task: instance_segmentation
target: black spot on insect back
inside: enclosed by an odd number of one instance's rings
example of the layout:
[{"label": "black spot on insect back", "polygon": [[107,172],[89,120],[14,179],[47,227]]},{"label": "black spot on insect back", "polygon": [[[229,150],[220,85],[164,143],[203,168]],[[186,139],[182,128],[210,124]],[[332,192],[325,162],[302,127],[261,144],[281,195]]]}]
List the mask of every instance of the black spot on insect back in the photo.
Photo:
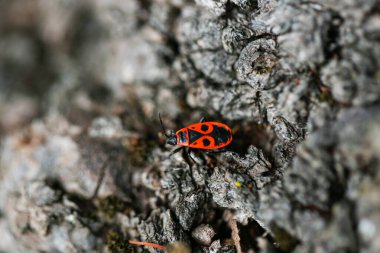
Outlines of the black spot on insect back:
[{"label": "black spot on insect back", "polygon": [[203,131],[207,131],[209,128],[209,126],[205,124],[202,124],[201,127],[202,132]]},{"label": "black spot on insect back", "polygon": [[206,147],[210,145],[210,141],[209,140],[205,138],[205,139],[202,140],[204,146]]},{"label": "black spot on insect back", "polygon": [[192,143],[199,139],[202,135],[203,137],[203,134],[199,132],[189,129],[188,132],[190,141],[189,139],[189,143]]},{"label": "black spot on insect back", "polygon": [[226,129],[222,127],[216,126],[218,125],[213,125],[213,130],[210,134],[210,136],[214,138],[215,142],[215,145],[219,145],[228,141],[231,137],[231,132]]}]

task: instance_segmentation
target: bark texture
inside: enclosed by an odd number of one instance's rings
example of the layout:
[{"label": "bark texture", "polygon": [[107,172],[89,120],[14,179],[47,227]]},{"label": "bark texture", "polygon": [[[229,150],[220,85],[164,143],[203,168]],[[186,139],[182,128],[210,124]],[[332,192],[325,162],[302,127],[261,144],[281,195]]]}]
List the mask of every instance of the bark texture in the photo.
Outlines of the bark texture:
[{"label": "bark texture", "polygon": [[[55,252],[160,252],[156,249],[129,245],[127,240],[138,240],[167,245],[166,251],[202,253],[231,253],[236,252],[277,253],[380,252],[380,2],[376,0],[307,1],[299,0],[56,0],[14,0],[0,3],[0,252],[20,253]],[[167,128],[176,130],[203,118],[226,123],[232,128],[234,139],[227,151],[219,154],[207,154],[200,152],[170,154],[171,147],[165,144],[158,117],[159,111]]]}]

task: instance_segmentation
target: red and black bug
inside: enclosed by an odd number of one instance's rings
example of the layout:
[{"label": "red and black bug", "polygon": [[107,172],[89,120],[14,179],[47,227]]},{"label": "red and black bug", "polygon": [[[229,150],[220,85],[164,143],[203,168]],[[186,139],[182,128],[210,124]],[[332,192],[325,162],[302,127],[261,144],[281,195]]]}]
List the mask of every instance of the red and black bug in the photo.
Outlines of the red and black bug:
[{"label": "red and black bug", "polygon": [[226,125],[222,123],[218,122],[203,122],[201,119],[201,122],[190,125],[179,130],[175,133],[168,135],[159,114],[160,121],[164,133],[167,138],[166,142],[171,145],[176,145],[182,147],[194,148],[195,149],[214,150],[219,149],[224,147],[231,143],[232,139],[232,132],[230,128]]}]

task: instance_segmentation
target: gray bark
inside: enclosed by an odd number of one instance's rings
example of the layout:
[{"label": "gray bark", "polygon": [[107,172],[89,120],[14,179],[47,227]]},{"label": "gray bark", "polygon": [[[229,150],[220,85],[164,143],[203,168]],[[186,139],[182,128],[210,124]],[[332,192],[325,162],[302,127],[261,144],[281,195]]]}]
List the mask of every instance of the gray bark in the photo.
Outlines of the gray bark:
[{"label": "gray bark", "polygon": [[[143,252],[144,247],[128,244],[129,239],[168,245],[166,252],[191,249],[193,253],[210,252],[236,252],[237,239],[243,252],[291,252],[298,253],[349,252],[380,253],[380,2],[376,0],[309,1],[293,0],[109,0],[56,1],[38,0],[0,1],[0,252]],[[202,119],[227,123],[233,129],[233,141],[224,153],[210,154],[194,150],[189,158],[186,152],[169,155],[173,147],[166,145],[158,117],[160,112],[166,127],[177,130]],[[238,229],[229,227],[231,219],[237,220]],[[149,253],[159,251],[146,246]]]}]

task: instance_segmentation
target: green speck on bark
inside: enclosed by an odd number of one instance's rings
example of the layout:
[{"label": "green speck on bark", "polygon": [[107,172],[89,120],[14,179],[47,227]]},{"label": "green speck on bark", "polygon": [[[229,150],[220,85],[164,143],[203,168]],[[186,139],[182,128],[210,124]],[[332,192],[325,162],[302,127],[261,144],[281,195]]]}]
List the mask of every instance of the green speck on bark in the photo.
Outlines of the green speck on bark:
[{"label": "green speck on bark", "polygon": [[127,206],[127,203],[122,200],[119,198],[113,195],[100,200],[99,203],[99,210],[104,213],[107,217],[111,218],[114,217],[117,212],[123,212]]},{"label": "green speck on bark", "polygon": [[278,247],[282,250],[286,252],[291,252],[296,246],[299,242],[298,240],[288,233],[287,232],[287,231],[281,228],[276,226],[273,230],[273,236],[275,240],[278,244]]},{"label": "green speck on bark", "polygon": [[122,234],[112,230],[111,230],[107,232],[106,239],[107,246],[111,253],[131,253],[135,252],[133,247],[129,244]]}]

